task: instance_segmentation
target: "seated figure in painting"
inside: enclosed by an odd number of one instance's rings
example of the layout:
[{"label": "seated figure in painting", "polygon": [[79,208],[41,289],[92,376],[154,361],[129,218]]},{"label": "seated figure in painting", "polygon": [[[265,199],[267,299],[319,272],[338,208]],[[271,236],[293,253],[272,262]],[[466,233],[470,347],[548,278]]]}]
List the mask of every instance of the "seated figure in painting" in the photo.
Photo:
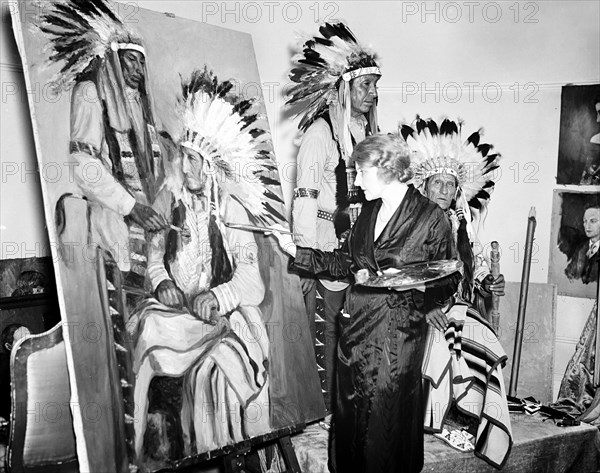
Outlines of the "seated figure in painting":
[{"label": "seated figure in painting", "polygon": [[[475,453],[497,467],[506,463],[512,444],[512,436],[501,367],[507,358],[494,332],[486,320],[484,301],[494,294],[499,296],[504,295],[504,276],[492,277],[481,251],[473,242],[479,243],[472,223],[477,223],[481,213],[485,212],[494,184],[492,173],[498,166],[499,154],[491,154],[491,145],[479,143],[480,133],[475,131],[463,144],[459,124],[447,119],[439,126],[432,120],[426,121],[418,118],[414,129],[406,124],[400,129],[412,150],[411,163],[414,184],[421,192],[445,211],[450,221],[459,259],[463,262],[463,277],[453,301],[446,307],[435,307],[426,316],[430,329],[423,370],[426,388],[425,425],[427,430],[436,432],[465,450],[472,450],[471,441],[477,438]],[[449,413],[456,424],[472,424],[473,436],[461,431],[450,440]],[[468,416],[461,419],[457,411]]]},{"label": "seated figure in painting", "polygon": [[585,284],[594,283],[598,281],[598,276],[600,257],[600,203],[594,203],[585,206],[583,218],[583,224],[586,240],[577,246],[570,258],[566,268],[565,273],[570,280],[575,279],[580,279]]},{"label": "seated figure in painting", "polygon": [[184,131],[178,142],[178,152],[170,163],[165,184],[158,192],[155,208],[171,224],[171,229],[155,235],[149,244],[148,273],[156,297],[143,301],[132,315],[127,327],[135,343],[133,365],[135,376],[134,398],[137,407],[135,422],[136,453],[142,451],[148,403],[148,391],[152,378],[158,376],[183,377],[180,417],[185,454],[203,453],[269,431],[269,344],[259,305],[263,299],[265,290],[258,266],[258,247],[251,232],[230,228],[226,224],[272,223],[284,219],[275,208],[283,202],[267,188],[274,181],[267,175],[275,168],[269,153],[268,134],[259,128],[252,101],[242,99],[230,93],[233,85],[229,82],[220,83],[206,68],[202,71],[195,71],[184,85],[180,111]]}]

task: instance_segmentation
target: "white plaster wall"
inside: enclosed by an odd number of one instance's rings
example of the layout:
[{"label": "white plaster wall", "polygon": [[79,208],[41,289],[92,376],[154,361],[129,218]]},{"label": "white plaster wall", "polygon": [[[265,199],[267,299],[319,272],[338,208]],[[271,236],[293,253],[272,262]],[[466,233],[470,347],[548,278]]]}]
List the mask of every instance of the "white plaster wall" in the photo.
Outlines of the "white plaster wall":
[{"label": "white plaster wall", "polygon": [[[323,20],[345,19],[360,40],[372,46],[381,55],[384,74],[380,82],[380,124],[382,131],[393,131],[401,119],[412,120],[418,112],[424,117],[456,116],[464,120],[466,133],[484,126],[486,139],[503,155],[503,168],[482,233],[482,241],[498,240],[502,249],[501,268],[508,281],[520,280],[528,210],[533,205],[537,212],[537,229],[530,281],[547,283],[549,261],[551,208],[557,162],[561,85],[600,83],[600,5],[597,1],[445,2],[342,1],[338,2],[216,2],[147,0],[128,4],[132,24],[137,6],[247,32],[252,35],[278,161],[280,165],[285,197],[289,204],[293,183],[295,123],[280,116],[290,56],[297,32],[314,32]],[[1,146],[2,184],[0,207],[1,258],[28,256],[21,247],[38,255],[48,255],[38,185],[31,175],[22,175],[21,169],[30,169],[34,162],[31,135],[18,60],[4,13],[0,46],[0,68],[2,84]],[[559,296],[558,301],[554,386],[555,391],[593,301]],[[3,1],[4,10],[13,2]]]}]

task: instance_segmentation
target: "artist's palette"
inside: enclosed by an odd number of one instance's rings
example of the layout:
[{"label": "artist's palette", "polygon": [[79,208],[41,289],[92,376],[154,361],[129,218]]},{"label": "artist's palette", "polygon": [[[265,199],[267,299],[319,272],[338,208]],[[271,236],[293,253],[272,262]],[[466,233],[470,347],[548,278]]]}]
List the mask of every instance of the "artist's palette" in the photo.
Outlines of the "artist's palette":
[{"label": "artist's palette", "polygon": [[415,289],[443,278],[463,269],[463,263],[457,260],[438,260],[434,261],[411,264],[398,268],[391,268],[384,271],[380,274],[365,278],[360,274],[356,275],[356,283],[366,287],[381,288],[386,288],[398,290],[404,290]]}]

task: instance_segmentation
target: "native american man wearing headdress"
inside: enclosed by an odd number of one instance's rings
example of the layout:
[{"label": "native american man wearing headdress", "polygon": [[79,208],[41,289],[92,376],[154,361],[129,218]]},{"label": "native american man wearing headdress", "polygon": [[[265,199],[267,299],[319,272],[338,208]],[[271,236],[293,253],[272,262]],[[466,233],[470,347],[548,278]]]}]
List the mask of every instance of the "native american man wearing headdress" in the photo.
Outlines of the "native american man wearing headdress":
[{"label": "native american man wearing headdress", "polygon": [[[279,183],[270,176],[276,168],[270,152],[268,133],[259,127],[253,101],[240,99],[231,92],[232,82],[221,82],[206,68],[192,73],[191,79],[182,84],[183,94],[179,110],[183,131],[178,141],[178,152],[163,186],[159,189],[155,207],[175,228],[155,234],[151,241],[148,259],[148,274],[156,297],[143,302],[127,326],[135,341],[134,359],[136,416],[135,423],[135,446],[138,454],[142,451],[150,382],[156,376],[183,377],[181,423],[185,454],[205,452],[270,431],[269,398],[269,342],[259,306],[266,291],[258,267],[258,249],[252,233],[227,227],[225,222],[269,224],[285,220],[278,210],[284,202],[268,188]],[[254,406],[251,420],[246,417],[247,408]]]},{"label": "native american man wearing headdress", "polygon": [[[445,118],[439,127],[435,121],[417,118],[415,126],[403,125],[400,132],[412,150],[413,185],[445,211],[451,222],[459,259],[463,262],[463,279],[452,303],[447,307],[436,307],[426,315],[430,328],[423,368],[423,376],[426,381],[425,429],[437,433],[459,449],[473,450],[472,440],[476,437],[476,454],[495,466],[500,468],[506,461],[512,445],[511,429],[501,368],[508,359],[495,334],[485,319],[483,300],[492,294],[504,295],[504,276],[493,278],[483,255],[475,229],[486,209],[494,186],[493,171],[498,168],[500,155],[491,152],[492,145],[480,143],[480,132],[474,132],[465,142],[461,137],[461,124]],[[446,423],[448,414],[453,403],[477,425],[471,435],[460,430],[452,431]]]},{"label": "native american man wearing headdress", "polygon": [[[344,24],[326,24],[319,29],[320,35],[307,40],[292,60],[293,66],[289,76],[293,84],[288,95],[287,106],[293,115],[303,115],[298,127],[304,132],[297,159],[297,178],[293,201],[292,222],[298,245],[329,251],[339,247],[358,215],[364,198],[361,190],[354,185],[354,169],[347,165],[354,146],[368,135],[377,132],[377,83],[381,75],[376,54],[363,47]],[[325,345],[324,360],[319,363],[326,406],[330,411],[330,396],[334,375],[335,352],[338,338],[338,318],[343,306],[347,282],[303,277],[302,285],[312,335],[315,340],[315,319],[317,292],[324,303],[321,316],[324,320],[324,338],[316,343]]]},{"label": "native american man wearing headdress", "polygon": [[416,188],[446,211],[453,227],[453,232],[459,255],[464,264],[464,277],[459,293],[460,298],[473,304],[482,315],[486,317],[486,307],[482,300],[490,298],[491,294],[504,295],[504,277],[500,274],[495,280],[490,273],[489,266],[484,256],[476,231],[481,215],[485,215],[490,197],[494,187],[493,171],[499,167],[498,163],[499,155],[490,153],[492,145],[480,143],[480,132],[473,133],[465,143],[461,142],[460,123],[445,119],[439,127],[433,120],[426,121],[418,118],[415,125],[416,130],[407,125],[402,126],[402,134],[408,141],[413,151],[412,166],[415,172],[413,180]]},{"label": "native american man wearing headdress", "polygon": [[63,3],[46,1],[39,27],[50,39],[53,53],[50,57],[50,62],[59,62],[64,65],[53,79],[55,87],[64,89],[72,87],[70,138],[70,155],[75,164],[75,179],[84,197],[88,199],[91,208],[90,217],[91,238],[103,248],[110,251],[122,270],[127,273],[127,282],[137,286],[143,285],[145,275],[146,231],[153,232],[165,227],[164,219],[150,207],[156,192],[156,184],[161,174],[161,154],[147,78],[146,53],[140,37],[128,29],[104,0],[77,1],[69,0]]}]

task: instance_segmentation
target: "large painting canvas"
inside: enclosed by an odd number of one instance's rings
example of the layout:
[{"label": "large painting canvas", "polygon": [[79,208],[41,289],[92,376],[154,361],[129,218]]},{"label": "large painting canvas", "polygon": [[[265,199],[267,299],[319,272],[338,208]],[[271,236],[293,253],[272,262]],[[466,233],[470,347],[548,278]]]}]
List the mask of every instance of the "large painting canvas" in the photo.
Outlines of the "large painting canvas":
[{"label": "large painting canvas", "polygon": [[40,170],[53,170],[42,182],[46,217],[55,265],[72,396],[71,405],[81,471],[150,471],[188,465],[230,450],[241,442],[273,436],[323,416],[324,408],[298,278],[287,271],[287,261],[269,235],[233,228],[230,223],[264,226],[284,216],[268,127],[251,37],[242,33],[137,8],[134,4],[116,4],[95,0],[87,2],[21,2],[12,9],[13,27],[24,67],[27,86],[41,92],[30,96],[30,107]]}]

